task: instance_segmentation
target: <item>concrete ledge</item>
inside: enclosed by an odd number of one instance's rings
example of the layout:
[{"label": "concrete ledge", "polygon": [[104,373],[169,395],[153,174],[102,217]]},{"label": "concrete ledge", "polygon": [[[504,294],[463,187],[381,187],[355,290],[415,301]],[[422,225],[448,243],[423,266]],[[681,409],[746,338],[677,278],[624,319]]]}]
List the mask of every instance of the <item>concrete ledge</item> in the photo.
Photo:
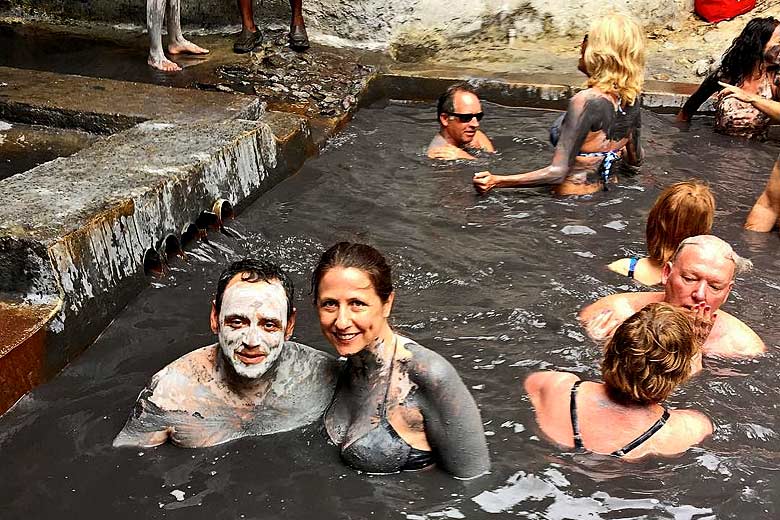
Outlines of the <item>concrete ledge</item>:
[{"label": "concrete ledge", "polygon": [[[103,139],[69,157],[58,159],[0,181],[0,195],[6,202],[0,209],[0,261],[4,267],[0,282],[0,294],[15,305],[0,306],[0,322],[12,325],[13,330],[0,348],[0,371],[3,375],[4,389],[0,394],[0,413],[38,382],[51,377],[90,344],[124,305],[148,284],[142,264],[147,253],[159,249],[161,239],[169,235],[177,236],[205,210],[211,210],[215,199],[225,199],[235,207],[250,201],[299,168],[308,154],[316,153],[306,119],[289,114],[265,113],[255,97],[181,90],[143,85],[144,93],[155,98],[155,106],[140,111],[131,102],[112,113],[98,102],[92,104],[90,113],[106,115],[112,120],[156,117]],[[80,102],[73,96],[45,101],[52,111],[63,113]],[[65,81],[84,89],[97,80],[66,76]],[[33,108],[37,102],[28,95],[26,103]],[[260,115],[257,120],[239,118],[248,115]],[[30,319],[18,320],[19,312]]]},{"label": "concrete ledge", "polygon": [[[425,68],[414,66],[401,66],[397,64],[389,66],[369,84],[369,91],[360,102],[365,105],[383,98],[414,100],[435,100],[448,86],[460,81],[470,81],[478,90],[482,99],[503,105],[565,110],[571,97],[584,87],[584,76],[580,74],[498,74],[465,68]],[[646,81],[641,101],[642,107],[660,113],[676,113],[698,86],[694,84],[653,81]],[[709,101],[700,107],[703,112],[711,111],[712,107]]]},{"label": "concrete ledge", "polygon": [[146,84],[0,67],[0,79],[4,85],[0,87],[0,117],[14,121],[69,128],[77,128],[96,133],[107,134],[130,128],[143,121],[161,119],[189,122],[216,121],[232,118],[256,119],[263,113],[263,106],[258,98],[249,96],[229,96],[219,93],[187,89],[177,89]]}]

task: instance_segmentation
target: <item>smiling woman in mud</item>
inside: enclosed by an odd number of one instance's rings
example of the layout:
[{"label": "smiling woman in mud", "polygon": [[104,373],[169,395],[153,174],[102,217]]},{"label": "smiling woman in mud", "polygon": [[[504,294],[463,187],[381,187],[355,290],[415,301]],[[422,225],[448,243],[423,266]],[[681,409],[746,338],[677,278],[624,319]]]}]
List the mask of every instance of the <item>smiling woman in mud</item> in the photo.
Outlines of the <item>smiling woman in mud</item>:
[{"label": "smiling woman in mud", "polygon": [[556,148],[550,165],[536,171],[507,175],[497,175],[486,171],[474,174],[473,183],[478,193],[485,193],[494,188],[554,186],[554,193],[561,195],[581,195],[607,189],[608,182],[612,182],[615,162],[621,159],[631,166],[639,166],[643,155],[640,143],[640,110],[638,101],[642,86],[645,57],[644,38],[642,30],[636,22],[624,15],[614,14],[596,19],[582,44],[582,58],[579,68],[588,74],[587,89],[576,94],[571,100],[559,128],[550,132]]},{"label": "smiling woman in mud", "polygon": [[348,358],[339,377],[335,395],[324,416],[324,427],[329,437],[340,449],[343,460],[354,468],[371,473],[390,473],[402,470],[416,470],[435,464],[457,477],[468,478],[480,475],[489,470],[489,458],[481,419],[475,402],[453,367],[441,356],[409,339],[394,333],[388,322],[394,299],[390,268],[380,252],[368,245],[340,242],[323,254],[312,276],[312,290],[323,334],[340,355]]}]

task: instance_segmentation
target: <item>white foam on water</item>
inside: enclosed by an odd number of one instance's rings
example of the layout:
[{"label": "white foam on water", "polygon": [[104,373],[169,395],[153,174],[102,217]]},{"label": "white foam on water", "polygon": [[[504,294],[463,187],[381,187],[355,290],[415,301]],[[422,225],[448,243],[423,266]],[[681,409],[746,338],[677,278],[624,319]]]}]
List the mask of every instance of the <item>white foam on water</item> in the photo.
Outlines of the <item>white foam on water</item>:
[{"label": "white foam on water", "polygon": [[568,235],[587,235],[596,234],[597,232],[591,228],[586,226],[574,225],[568,225],[561,228],[561,233]]},{"label": "white foam on water", "polygon": [[627,222],[622,220],[615,220],[603,225],[603,227],[619,231],[624,230],[627,226]]}]

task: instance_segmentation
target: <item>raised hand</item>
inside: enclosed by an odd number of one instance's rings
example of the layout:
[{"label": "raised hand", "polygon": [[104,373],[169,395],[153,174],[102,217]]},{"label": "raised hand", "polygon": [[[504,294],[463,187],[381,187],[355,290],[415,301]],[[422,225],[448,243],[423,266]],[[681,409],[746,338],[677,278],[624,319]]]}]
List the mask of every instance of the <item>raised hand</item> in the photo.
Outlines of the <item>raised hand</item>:
[{"label": "raised hand", "polygon": [[701,350],[711,331],[717,316],[712,310],[710,306],[703,302],[694,305],[688,313],[692,323],[694,336],[693,339]]},{"label": "raised hand", "polygon": [[482,194],[486,193],[495,187],[496,183],[495,178],[489,171],[483,171],[481,172],[475,173],[472,180],[475,188],[478,193]]}]

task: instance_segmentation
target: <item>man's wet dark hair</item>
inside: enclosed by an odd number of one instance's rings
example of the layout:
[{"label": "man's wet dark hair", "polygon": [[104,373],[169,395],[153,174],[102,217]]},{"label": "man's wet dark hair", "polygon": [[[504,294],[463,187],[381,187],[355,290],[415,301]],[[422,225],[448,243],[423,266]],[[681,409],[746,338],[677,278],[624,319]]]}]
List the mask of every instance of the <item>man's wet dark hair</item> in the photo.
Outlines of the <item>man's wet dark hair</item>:
[{"label": "man's wet dark hair", "polygon": [[374,290],[382,302],[387,302],[393,290],[391,269],[382,254],[376,249],[366,244],[345,242],[339,242],[324,252],[312,275],[311,288],[315,305],[316,307],[320,282],[328,270],[338,267],[358,269],[366,273],[370,280]]},{"label": "man's wet dark hair", "polygon": [[283,270],[275,264],[271,262],[250,258],[247,258],[231,263],[221,274],[219,278],[214,302],[217,314],[220,313],[224,292],[229,282],[237,275],[241,275],[241,280],[247,282],[256,282],[260,281],[271,282],[279,281],[284,288],[287,300],[287,315],[288,321],[291,316],[294,308],[293,304],[294,288],[293,282]]},{"label": "man's wet dark hair", "polygon": [[444,113],[450,114],[455,112],[454,101],[454,97],[457,92],[467,92],[477,96],[477,92],[472,86],[464,82],[457,83],[449,87],[439,98],[437,104],[437,121],[440,115]]}]

